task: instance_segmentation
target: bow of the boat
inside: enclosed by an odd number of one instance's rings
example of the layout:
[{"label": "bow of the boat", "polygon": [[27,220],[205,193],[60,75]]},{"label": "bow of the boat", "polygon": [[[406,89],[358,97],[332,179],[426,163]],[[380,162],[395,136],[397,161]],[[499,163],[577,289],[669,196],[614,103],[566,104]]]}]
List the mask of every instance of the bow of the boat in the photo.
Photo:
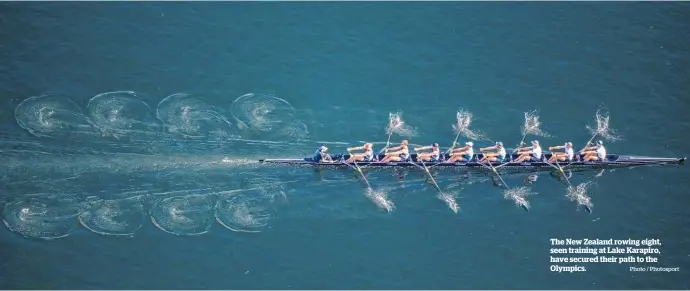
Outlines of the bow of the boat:
[{"label": "bow of the boat", "polygon": [[642,164],[674,164],[683,165],[686,157],[677,158],[663,157],[658,157],[636,156],[626,156],[622,155],[614,162],[619,163]]}]

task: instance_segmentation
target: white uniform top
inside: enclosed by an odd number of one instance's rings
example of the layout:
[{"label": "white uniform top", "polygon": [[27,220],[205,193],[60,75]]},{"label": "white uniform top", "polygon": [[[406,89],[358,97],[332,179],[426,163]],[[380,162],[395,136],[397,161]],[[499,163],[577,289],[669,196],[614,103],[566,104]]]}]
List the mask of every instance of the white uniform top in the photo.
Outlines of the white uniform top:
[{"label": "white uniform top", "polygon": [[540,159],[542,155],[542,150],[540,146],[537,146],[532,149],[532,153],[535,158]]},{"label": "white uniform top", "polygon": [[574,156],[574,151],[572,147],[570,148],[565,148],[566,157],[568,160],[572,160]]},{"label": "white uniform top", "polygon": [[597,155],[599,159],[604,160],[606,157],[606,150],[604,146],[603,145],[599,145],[596,151]]},{"label": "white uniform top", "polygon": [[505,148],[501,147],[501,149],[499,149],[497,153],[498,153],[499,156],[503,156],[504,158],[506,156],[506,152]]},{"label": "white uniform top", "polygon": [[470,148],[466,150],[468,156],[469,155],[471,158],[474,154],[474,152],[472,147],[470,147]]}]

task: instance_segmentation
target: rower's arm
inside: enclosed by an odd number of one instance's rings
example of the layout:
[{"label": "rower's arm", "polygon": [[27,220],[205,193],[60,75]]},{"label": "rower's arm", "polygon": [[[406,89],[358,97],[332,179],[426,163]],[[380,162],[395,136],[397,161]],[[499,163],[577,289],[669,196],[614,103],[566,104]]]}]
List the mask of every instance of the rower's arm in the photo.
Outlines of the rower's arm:
[{"label": "rower's arm", "polygon": [[490,146],[492,147],[480,148],[479,150],[480,152],[489,151],[487,150],[492,150],[496,149],[496,146]]},{"label": "rower's arm", "polygon": [[533,146],[529,146],[531,147],[526,147],[518,148],[518,151],[532,150],[533,148]]},{"label": "rower's arm", "polygon": [[451,151],[455,153],[456,152],[465,151],[466,147],[463,147],[459,148],[455,148]]},{"label": "rower's arm", "polygon": [[413,149],[416,151],[418,151],[430,149],[433,147],[430,146],[421,146],[423,147],[415,148]]},{"label": "rower's arm", "polygon": [[400,150],[398,151],[388,152],[385,154],[390,155],[399,155],[403,153],[404,153],[404,151],[400,151]]},{"label": "rower's arm", "polygon": [[552,146],[554,147],[549,147],[549,151],[555,150],[562,149],[565,147],[563,146]]},{"label": "rower's arm", "polygon": [[364,146],[359,146],[361,147],[356,147],[348,148],[347,151],[358,150],[364,149]]},{"label": "rower's arm", "polygon": [[403,146],[399,146],[390,148],[386,149],[389,151],[396,151],[401,149],[402,147]]}]

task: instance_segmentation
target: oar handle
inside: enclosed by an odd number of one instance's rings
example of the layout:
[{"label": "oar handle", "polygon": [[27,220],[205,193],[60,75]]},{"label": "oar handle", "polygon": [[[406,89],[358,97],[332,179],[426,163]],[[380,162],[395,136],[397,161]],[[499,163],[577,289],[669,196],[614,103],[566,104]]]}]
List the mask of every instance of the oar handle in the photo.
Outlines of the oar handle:
[{"label": "oar handle", "polygon": [[586,148],[591,145],[592,142],[598,134],[598,132],[594,134],[587,143],[579,152],[581,152]]}]

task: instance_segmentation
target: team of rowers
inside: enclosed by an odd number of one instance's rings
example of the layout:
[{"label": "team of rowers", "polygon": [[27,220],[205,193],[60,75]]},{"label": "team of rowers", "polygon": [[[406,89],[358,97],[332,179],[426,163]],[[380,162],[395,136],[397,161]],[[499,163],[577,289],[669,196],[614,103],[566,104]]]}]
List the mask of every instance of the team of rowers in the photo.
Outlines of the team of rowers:
[{"label": "team of rowers", "polygon": [[[417,162],[444,162],[449,163],[470,161],[474,155],[473,142],[467,141],[464,147],[453,148],[449,149],[449,159],[441,161],[440,147],[437,142],[431,145],[414,148],[417,153]],[[399,146],[388,148],[384,148],[385,153],[384,158],[377,162],[383,163],[394,162],[404,162],[409,160],[410,156],[407,140],[403,140]],[[346,150],[350,153],[350,157],[344,162],[351,163],[356,161],[363,162],[375,162],[375,156],[372,143],[366,143],[362,146],[349,148]],[[542,158],[542,149],[538,141],[534,140],[529,147],[520,147],[516,149],[518,156],[513,162],[520,163],[527,161],[540,161]],[[500,161],[504,161],[506,157],[506,152],[502,142],[496,142],[494,146],[480,148],[479,151],[483,153],[483,158],[478,161],[481,163]],[[553,153],[548,162],[551,163],[558,161],[573,161],[575,154],[570,141],[561,146],[553,146],[548,149]],[[595,145],[583,148],[580,152],[583,156],[582,161],[603,161],[606,156],[606,151],[602,141],[598,141]],[[333,162],[332,158],[325,152],[329,149],[322,145],[314,154],[314,160],[318,162]],[[352,153],[352,151],[363,151],[360,153]],[[561,152],[553,152],[555,150],[564,150]]]}]

